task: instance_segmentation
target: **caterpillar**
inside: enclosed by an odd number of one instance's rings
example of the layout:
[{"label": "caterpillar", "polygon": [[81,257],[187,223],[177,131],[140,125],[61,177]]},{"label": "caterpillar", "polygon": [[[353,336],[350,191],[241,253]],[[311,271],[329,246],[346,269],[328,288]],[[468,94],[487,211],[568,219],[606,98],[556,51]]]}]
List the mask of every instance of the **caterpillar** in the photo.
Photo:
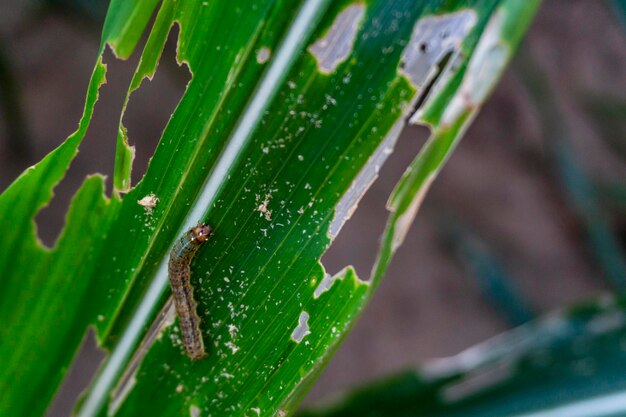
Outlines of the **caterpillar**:
[{"label": "caterpillar", "polygon": [[176,310],[179,320],[179,324],[183,339],[183,343],[187,354],[192,360],[199,360],[207,356],[200,328],[200,318],[197,313],[197,304],[193,296],[193,288],[190,282],[190,264],[199,247],[208,240],[212,233],[211,227],[205,224],[199,224],[186,232],[176,243],[171,251],[168,266],[169,278]]}]

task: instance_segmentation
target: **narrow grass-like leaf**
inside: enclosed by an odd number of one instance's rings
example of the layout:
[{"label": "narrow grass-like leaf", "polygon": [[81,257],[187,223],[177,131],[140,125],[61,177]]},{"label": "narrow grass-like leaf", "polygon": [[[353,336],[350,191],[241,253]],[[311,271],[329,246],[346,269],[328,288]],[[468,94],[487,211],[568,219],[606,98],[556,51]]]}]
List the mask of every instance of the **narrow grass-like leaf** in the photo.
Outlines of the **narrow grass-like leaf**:
[{"label": "narrow grass-like leaf", "polygon": [[548,417],[617,416],[626,413],[626,384],[623,375],[626,370],[626,353],[623,348],[623,341],[626,336],[626,306],[624,300],[604,299],[555,313],[473,347],[455,356],[434,361],[415,371],[407,371],[345,395],[343,399],[325,409],[302,411],[298,417],[368,417],[392,415],[397,417],[414,416],[433,417],[482,416]]},{"label": "narrow grass-like leaf", "polygon": [[534,102],[541,125],[543,137],[554,165],[555,177],[561,185],[568,202],[580,220],[581,227],[586,233],[589,248],[607,280],[616,290],[623,291],[626,287],[626,255],[620,243],[618,235],[614,232],[604,210],[599,203],[596,189],[590,177],[584,170],[568,143],[569,139],[576,134],[563,116],[561,108],[552,93],[552,89],[546,77],[529,53],[524,53],[516,66],[521,79]]},{"label": "narrow grass-like leaf", "polygon": [[[178,60],[190,69],[192,78],[161,139],[144,178],[137,184],[130,184],[133,152],[125,127],[120,122],[113,196],[107,201],[100,176],[88,179],[75,198],[64,236],[52,255],[38,244],[32,220],[66,170],[86,130],[98,86],[104,81],[104,66],[97,65],[79,132],[18,180],[0,198],[2,230],[18,226],[6,239],[0,264],[8,291],[1,296],[0,310],[8,320],[1,337],[16,342],[0,346],[0,353],[10,364],[0,376],[3,387],[19,372],[25,385],[0,406],[0,415],[38,415],[48,402],[89,324],[95,327],[100,344],[112,351],[78,410],[80,415],[281,415],[292,412],[372,294],[408,227],[427,187],[500,74],[536,8],[538,1],[488,0],[437,2],[390,1],[206,1],[165,0],[160,4],[121,113],[144,77],[153,75],[172,24],[179,24]],[[318,262],[389,154],[405,120],[420,108],[412,120],[429,123],[435,134],[391,198],[392,216],[371,285],[360,281],[350,267],[331,277]],[[202,220],[216,231],[194,259],[191,272],[209,358],[193,363],[184,355],[168,304],[166,266],[168,249],[184,229]],[[157,4],[154,0],[129,2],[112,1],[101,45],[109,44],[121,58],[132,53]],[[27,332],[19,327],[30,322]]]},{"label": "narrow grass-like leaf", "polygon": [[493,245],[490,245],[457,220],[449,216],[445,216],[442,223],[442,236],[446,245],[454,257],[466,268],[467,272],[478,284],[486,301],[494,306],[502,316],[507,319],[508,323],[514,327],[523,324],[534,318],[534,313],[524,298],[516,284],[515,279],[506,270],[501,260],[493,252]]}]

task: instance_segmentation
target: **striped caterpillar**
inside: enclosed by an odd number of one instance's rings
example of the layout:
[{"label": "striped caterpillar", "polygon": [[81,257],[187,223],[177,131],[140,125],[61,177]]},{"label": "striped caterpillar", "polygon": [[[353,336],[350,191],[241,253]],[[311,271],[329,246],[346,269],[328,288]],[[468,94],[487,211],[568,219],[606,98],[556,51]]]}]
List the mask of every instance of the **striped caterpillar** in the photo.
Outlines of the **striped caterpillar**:
[{"label": "striped caterpillar", "polygon": [[190,282],[190,264],[199,247],[208,240],[212,233],[211,227],[204,224],[198,224],[183,235],[176,243],[171,252],[168,267],[169,277],[177,314],[179,319],[179,324],[183,339],[183,343],[187,354],[192,360],[199,360],[207,356],[200,328],[200,318],[197,313],[197,304],[193,296],[193,289]]}]

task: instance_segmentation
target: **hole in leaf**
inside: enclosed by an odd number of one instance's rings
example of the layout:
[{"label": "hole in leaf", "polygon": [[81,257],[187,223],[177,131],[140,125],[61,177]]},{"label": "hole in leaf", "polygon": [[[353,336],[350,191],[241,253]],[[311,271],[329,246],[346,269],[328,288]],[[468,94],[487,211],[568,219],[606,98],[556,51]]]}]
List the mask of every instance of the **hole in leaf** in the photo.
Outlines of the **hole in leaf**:
[{"label": "hole in leaf", "polygon": [[424,104],[429,97],[434,87],[441,78],[442,75],[445,71],[451,58],[453,55],[453,51],[450,51],[443,56],[441,60],[437,64],[437,71],[435,76],[431,78],[428,82],[424,87],[417,101],[415,106],[415,110],[420,109]]},{"label": "hole in leaf", "polygon": [[66,374],[65,379],[47,411],[46,416],[50,417],[55,416],[68,415],[69,411],[72,410],[82,392],[88,387],[100,364],[105,357],[105,353],[98,347],[93,329],[90,329],[85,336],[76,356],[75,357],[70,368]]},{"label": "hole in leaf", "polygon": [[[64,178],[54,190],[55,194],[49,205],[40,211],[35,218],[37,226],[39,237],[46,246],[52,247],[64,226],[65,222],[65,216],[72,198],[88,174],[101,173],[107,175],[107,189],[110,187],[114,161],[116,140],[119,121],[119,117],[125,94],[138,60],[136,56],[131,57],[128,61],[122,61],[115,58],[107,47],[102,60],[107,65],[106,84],[101,87],[99,93],[99,98],[95,105],[93,117],[85,137],[79,148],[79,153],[72,163]],[[73,132],[82,112],[77,115],[68,116],[58,107],[49,105],[48,111],[54,112],[63,122],[69,131],[64,137],[69,136]],[[65,80],[66,88],[76,89],[82,97],[84,106],[84,96],[88,82],[80,83],[73,81]],[[64,95],[60,94],[54,101],[65,101]],[[90,71],[83,69],[88,78]],[[93,55],[85,58],[93,61]],[[58,137],[55,148],[60,142]]]},{"label": "hole in leaf", "polygon": [[429,133],[428,129],[422,126],[406,126],[399,138],[394,151],[383,165],[378,178],[362,198],[356,211],[343,227],[341,231],[328,250],[323,256],[322,263],[331,275],[348,265],[353,265],[359,277],[364,280],[368,278],[379,248],[379,242],[389,214],[385,207],[388,198],[397,182],[413,159],[417,155]]},{"label": "hole in leaf", "polygon": [[174,25],[171,30],[157,69],[152,80],[144,79],[140,87],[132,93],[122,122],[127,129],[130,146],[135,146],[135,160],[133,164],[131,183],[133,185],[140,181],[147,169],[150,159],[154,153],[165,127],[182,96],[191,77],[188,67],[184,64],[179,66],[176,61],[176,45],[179,34],[179,25]]}]

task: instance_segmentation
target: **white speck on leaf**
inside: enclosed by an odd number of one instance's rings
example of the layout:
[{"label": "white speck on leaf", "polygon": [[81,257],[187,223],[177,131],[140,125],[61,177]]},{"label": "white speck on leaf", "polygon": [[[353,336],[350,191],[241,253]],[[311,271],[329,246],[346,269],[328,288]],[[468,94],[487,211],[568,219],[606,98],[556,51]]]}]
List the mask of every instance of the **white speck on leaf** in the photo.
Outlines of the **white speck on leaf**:
[{"label": "white speck on leaf", "polygon": [[264,48],[260,48],[257,52],[256,58],[258,63],[260,64],[264,64],[265,63],[270,59],[271,55],[271,50],[267,47],[262,47]]},{"label": "white speck on leaf", "polygon": [[263,201],[261,203],[257,208],[256,210],[260,212],[262,216],[263,215],[264,215],[266,220],[271,221],[271,210],[268,209],[269,202],[271,197],[269,194],[266,194]]},{"label": "white speck on leaf", "polygon": [[141,206],[144,207],[146,214],[152,214],[154,208],[155,208],[159,201],[159,199],[155,194],[151,193],[136,202]]},{"label": "white speck on leaf", "polygon": [[228,347],[231,351],[232,354],[238,353],[237,352],[241,349],[232,342],[230,341],[225,343],[226,347]]}]

